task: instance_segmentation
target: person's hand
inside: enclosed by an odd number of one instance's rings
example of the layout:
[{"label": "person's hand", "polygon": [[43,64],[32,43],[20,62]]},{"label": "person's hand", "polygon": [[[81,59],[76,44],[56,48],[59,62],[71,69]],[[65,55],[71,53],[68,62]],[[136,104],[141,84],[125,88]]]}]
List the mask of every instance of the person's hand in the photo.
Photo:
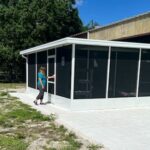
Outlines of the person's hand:
[{"label": "person's hand", "polygon": [[45,89],[43,85],[42,87],[43,91]]},{"label": "person's hand", "polygon": [[48,80],[49,79],[55,78],[55,75],[51,75],[53,76],[48,76]]}]

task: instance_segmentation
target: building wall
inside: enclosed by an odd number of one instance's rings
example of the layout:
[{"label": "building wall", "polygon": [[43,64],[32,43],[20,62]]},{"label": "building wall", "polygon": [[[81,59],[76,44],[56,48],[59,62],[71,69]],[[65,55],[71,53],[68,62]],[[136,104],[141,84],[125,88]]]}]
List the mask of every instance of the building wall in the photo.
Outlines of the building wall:
[{"label": "building wall", "polygon": [[131,19],[120,22],[115,24],[100,28],[96,30],[90,31],[89,38],[90,39],[94,39],[107,40],[111,40],[120,39],[128,37],[136,36],[150,33],[150,27],[149,29],[150,23],[150,14],[146,14],[146,15],[141,16]]},{"label": "building wall", "polygon": [[74,37],[86,39],[88,39],[88,32],[83,33],[78,35],[71,36]]}]

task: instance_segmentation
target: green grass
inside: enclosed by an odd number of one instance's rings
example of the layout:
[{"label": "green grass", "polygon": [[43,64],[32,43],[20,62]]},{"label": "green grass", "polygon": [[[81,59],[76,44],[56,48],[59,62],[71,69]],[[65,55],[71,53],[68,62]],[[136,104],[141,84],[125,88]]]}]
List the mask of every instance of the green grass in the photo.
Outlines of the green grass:
[{"label": "green grass", "polygon": [[26,150],[28,145],[22,140],[14,137],[8,136],[0,135],[0,149],[13,150]]},{"label": "green grass", "polygon": [[[44,115],[27,105],[19,101],[18,98],[10,96],[8,93],[9,89],[23,88],[26,84],[18,84],[0,83],[0,137],[0,150],[26,150],[29,145],[33,142],[39,138],[39,136],[40,136],[45,139],[47,144],[49,144],[43,146],[43,150],[57,150],[57,148],[53,147],[49,147],[48,145],[54,142],[58,143],[58,147],[59,146],[61,145],[61,149],[59,148],[61,150],[79,150],[82,146],[82,142],[80,142],[78,138],[74,133],[70,132],[62,125],[60,126],[55,123],[55,121],[56,117],[54,113],[48,116]],[[87,145],[87,150],[97,150],[103,148],[103,145],[96,145],[92,144],[88,146]],[[8,129],[6,130],[1,130],[3,129]]]},{"label": "green grass", "polygon": [[[6,104],[1,108],[0,109],[1,112],[0,117],[0,125],[4,127],[11,127],[15,125],[16,124],[18,124],[26,122],[27,120],[38,121],[53,121],[55,120],[55,116],[53,115],[47,116],[43,115],[39,112],[33,109],[29,106],[18,101],[15,100],[17,99],[9,96],[7,97],[9,98],[0,99],[0,105],[3,100],[3,103],[8,102],[8,104]],[[2,97],[6,96],[5,95],[4,92],[0,93],[1,98]],[[9,110],[6,112],[4,112],[5,108],[4,107]]]},{"label": "green grass", "polygon": [[1,97],[6,96],[8,96],[8,92],[1,92],[0,95]]},{"label": "green grass", "polygon": [[12,89],[23,88],[25,87],[25,83],[0,83],[0,90],[8,89]]},{"label": "green grass", "polygon": [[31,120],[42,121],[48,121],[51,119],[47,116],[43,116],[40,112],[36,111],[31,110],[33,109],[28,108],[26,109],[22,108],[18,108],[18,109],[13,110],[7,113],[6,114],[5,116],[10,119],[15,119],[19,122],[23,122],[27,120]]},{"label": "green grass", "polygon": [[[62,150],[79,150],[82,144],[78,141],[76,135],[73,133],[68,131],[63,125],[59,126],[55,124],[55,120],[56,116],[54,114],[48,115],[50,116],[42,115],[40,112],[21,102],[15,97],[11,97],[7,92],[0,92],[0,128],[9,129],[8,131],[0,131],[0,149],[11,150],[24,150],[30,145],[32,141],[36,140],[40,135],[48,140],[48,144],[54,141],[58,142],[59,144],[64,141],[68,144],[62,145]],[[47,148],[47,144],[44,149],[45,150],[55,150],[55,147],[49,148]],[[47,126],[43,126],[46,122]],[[30,141],[26,140],[26,139],[30,138]]]},{"label": "green grass", "polygon": [[88,146],[88,149],[91,150],[98,150],[104,148],[104,146],[102,145],[98,145],[92,144]]}]

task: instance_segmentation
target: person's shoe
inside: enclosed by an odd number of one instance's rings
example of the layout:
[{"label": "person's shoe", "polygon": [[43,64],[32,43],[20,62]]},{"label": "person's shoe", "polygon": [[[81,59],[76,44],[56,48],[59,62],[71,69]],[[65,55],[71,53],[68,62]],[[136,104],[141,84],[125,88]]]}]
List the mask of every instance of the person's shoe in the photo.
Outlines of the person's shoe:
[{"label": "person's shoe", "polygon": [[44,103],[42,102],[39,103],[42,105],[44,105]]},{"label": "person's shoe", "polygon": [[34,104],[37,105],[37,101],[34,101]]}]

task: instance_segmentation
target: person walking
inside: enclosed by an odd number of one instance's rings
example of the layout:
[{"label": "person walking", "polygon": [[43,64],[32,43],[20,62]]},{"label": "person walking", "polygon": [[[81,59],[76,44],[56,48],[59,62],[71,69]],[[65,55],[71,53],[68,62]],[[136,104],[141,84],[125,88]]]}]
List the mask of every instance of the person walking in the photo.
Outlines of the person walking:
[{"label": "person walking", "polygon": [[37,105],[38,104],[38,100],[40,100],[40,104],[43,104],[44,92],[46,88],[47,82],[47,78],[49,79],[54,78],[54,75],[52,76],[47,77],[46,79],[46,68],[41,66],[38,73],[38,80],[37,85],[39,90],[39,94],[37,96],[35,101],[34,99],[34,103]]}]

